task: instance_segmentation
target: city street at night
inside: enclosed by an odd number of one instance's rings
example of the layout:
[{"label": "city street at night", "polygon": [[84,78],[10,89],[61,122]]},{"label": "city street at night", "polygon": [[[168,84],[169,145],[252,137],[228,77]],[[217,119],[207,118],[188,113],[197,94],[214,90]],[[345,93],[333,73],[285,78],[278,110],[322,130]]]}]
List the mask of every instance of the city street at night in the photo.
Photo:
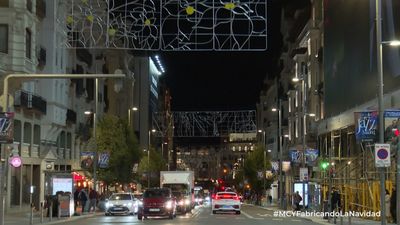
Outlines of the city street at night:
[{"label": "city street at night", "polygon": [[[292,217],[284,218],[274,217],[272,210],[265,209],[249,205],[243,205],[241,216],[230,213],[212,214],[210,206],[204,206],[196,207],[192,212],[184,216],[182,215],[177,215],[177,217],[172,220],[164,218],[153,217],[145,220],[138,220],[136,216],[106,216],[103,214],[98,213],[97,215],[84,218],[75,219],[71,221],[65,220],[60,221],[55,217],[52,222],[48,222],[48,218],[45,218],[45,224],[51,224],[60,223],[67,225],[96,225],[100,224],[104,225],[123,224],[142,224],[165,225],[188,225],[186,224],[195,225],[217,225],[229,223],[231,225],[273,225],[277,224],[294,225],[308,224],[312,225],[317,223],[312,222],[308,219]],[[13,225],[26,224],[20,219],[11,219],[6,220],[6,224]]]},{"label": "city street at night", "polygon": [[400,138],[400,0],[0,0],[0,225],[27,225],[48,224],[87,225],[148,224],[161,225],[274,225],[329,224],[352,225],[400,225]]}]

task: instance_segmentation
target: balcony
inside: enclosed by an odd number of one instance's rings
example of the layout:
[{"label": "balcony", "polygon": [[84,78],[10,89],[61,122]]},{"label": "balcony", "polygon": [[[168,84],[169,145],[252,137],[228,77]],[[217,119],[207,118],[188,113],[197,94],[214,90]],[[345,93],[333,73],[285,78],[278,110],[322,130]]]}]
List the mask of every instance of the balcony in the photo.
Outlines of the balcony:
[{"label": "balcony", "polygon": [[46,114],[47,106],[47,102],[41,97],[25,91],[20,90],[15,92],[15,96],[14,107],[23,107],[28,109],[33,110]]},{"label": "balcony", "polygon": [[73,123],[75,124],[77,120],[77,116],[76,112],[70,109],[67,109],[66,122],[69,123]]}]

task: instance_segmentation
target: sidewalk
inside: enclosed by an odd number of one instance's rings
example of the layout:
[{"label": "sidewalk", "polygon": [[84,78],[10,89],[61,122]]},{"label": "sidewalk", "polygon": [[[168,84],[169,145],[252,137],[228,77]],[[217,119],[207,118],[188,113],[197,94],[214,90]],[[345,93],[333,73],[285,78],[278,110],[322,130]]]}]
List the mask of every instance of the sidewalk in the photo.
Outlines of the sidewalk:
[{"label": "sidewalk", "polygon": [[[88,213],[85,212],[82,216],[79,209],[79,215],[68,217],[63,217],[57,218],[57,216],[53,216],[52,220],[44,214],[43,219],[43,223],[41,223],[40,211],[35,211],[33,214],[33,224],[58,224],[63,223],[67,221],[72,221],[84,218],[92,217],[97,215],[101,215],[105,212],[98,211],[95,213],[92,212]],[[9,212],[5,214],[5,224],[8,225],[29,225],[30,223],[31,212],[26,211],[20,212],[21,211],[17,211],[15,212]]]},{"label": "sidewalk", "polygon": [[[331,218],[330,221],[321,217],[302,217],[303,219],[314,222],[315,223],[326,225],[336,224],[340,225],[380,225],[381,221],[372,220],[355,217],[351,217],[349,222],[349,217],[342,217],[341,216],[342,220],[341,222],[340,218],[336,218],[336,222],[335,224],[334,218]],[[280,211],[281,209],[275,204],[270,205],[266,206],[260,206],[249,204],[247,205],[253,205],[251,206],[262,208],[271,211]],[[387,222],[387,225],[395,225],[397,224]]]}]

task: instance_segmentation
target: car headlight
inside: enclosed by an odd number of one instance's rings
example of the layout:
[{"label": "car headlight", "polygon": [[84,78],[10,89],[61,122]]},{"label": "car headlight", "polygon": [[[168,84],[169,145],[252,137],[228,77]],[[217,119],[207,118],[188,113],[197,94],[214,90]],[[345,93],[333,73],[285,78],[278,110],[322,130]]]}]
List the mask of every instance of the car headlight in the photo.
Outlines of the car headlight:
[{"label": "car headlight", "polygon": [[106,204],[106,208],[112,207],[114,205],[111,203],[107,202]]},{"label": "car headlight", "polygon": [[180,200],[178,204],[181,206],[184,205],[184,201],[182,200]]},{"label": "car headlight", "polygon": [[186,199],[185,200],[185,205],[190,205],[190,200]]},{"label": "car headlight", "polygon": [[172,201],[168,201],[165,203],[165,207],[168,209],[171,209],[173,205]]},{"label": "car headlight", "polygon": [[205,200],[208,201],[210,200],[210,197],[206,197]]},{"label": "car headlight", "polygon": [[125,204],[127,203],[123,204],[123,205],[128,207],[132,207],[132,205],[134,204],[130,203]]},{"label": "car headlight", "polygon": [[142,201],[138,201],[138,205],[140,206],[144,204],[143,203]]}]

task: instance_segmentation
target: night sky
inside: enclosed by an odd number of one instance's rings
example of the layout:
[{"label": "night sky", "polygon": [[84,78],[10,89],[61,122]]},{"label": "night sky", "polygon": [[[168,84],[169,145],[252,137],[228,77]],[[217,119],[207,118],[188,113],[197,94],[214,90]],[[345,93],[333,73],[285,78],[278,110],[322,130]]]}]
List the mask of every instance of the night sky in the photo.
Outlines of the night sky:
[{"label": "night sky", "polygon": [[281,45],[280,22],[280,12],[281,10],[279,0],[269,0],[268,5],[268,50],[263,52],[197,52],[160,52],[161,60],[165,67],[166,71],[164,78],[168,87],[170,88],[172,96],[172,110],[177,111],[238,110],[255,109],[263,83],[264,78],[268,75],[270,77],[277,73],[277,64],[280,52]]}]

